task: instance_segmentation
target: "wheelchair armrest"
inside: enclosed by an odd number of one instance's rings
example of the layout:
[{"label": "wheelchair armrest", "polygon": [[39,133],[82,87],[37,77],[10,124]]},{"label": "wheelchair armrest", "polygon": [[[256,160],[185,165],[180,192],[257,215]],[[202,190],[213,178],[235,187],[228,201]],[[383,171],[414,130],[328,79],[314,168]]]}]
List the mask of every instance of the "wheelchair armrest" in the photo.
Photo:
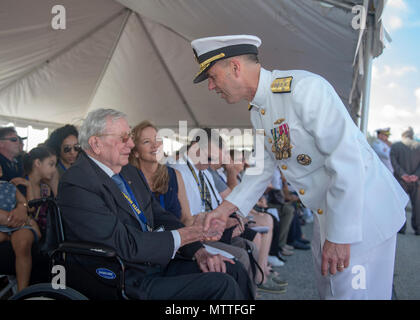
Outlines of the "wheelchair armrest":
[{"label": "wheelchair armrest", "polygon": [[66,242],[59,244],[58,248],[54,251],[59,252],[63,252],[71,254],[76,254],[83,255],[100,257],[109,258],[118,258],[118,257],[114,249],[99,244],[83,242]]}]

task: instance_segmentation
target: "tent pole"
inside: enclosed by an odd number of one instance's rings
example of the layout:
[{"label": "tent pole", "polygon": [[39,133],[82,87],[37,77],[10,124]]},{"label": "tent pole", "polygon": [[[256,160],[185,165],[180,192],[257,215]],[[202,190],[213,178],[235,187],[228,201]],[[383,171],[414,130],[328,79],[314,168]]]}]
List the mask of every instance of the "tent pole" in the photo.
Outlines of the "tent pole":
[{"label": "tent pole", "polygon": [[367,21],[367,26],[366,43],[364,65],[364,77],[362,97],[362,103],[361,116],[360,129],[366,136],[367,132],[368,118],[369,113],[370,95],[371,86],[372,66],[373,61],[372,52],[373,33],[374,23],[374,17],[369,15],[368,14]]}]

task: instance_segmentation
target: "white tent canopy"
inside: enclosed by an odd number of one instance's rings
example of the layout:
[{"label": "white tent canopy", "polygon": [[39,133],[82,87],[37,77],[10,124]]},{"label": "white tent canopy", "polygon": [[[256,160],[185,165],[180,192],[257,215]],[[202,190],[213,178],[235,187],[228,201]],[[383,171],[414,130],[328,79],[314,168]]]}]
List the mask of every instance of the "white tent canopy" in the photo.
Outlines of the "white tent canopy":
[{"label": "white tent canopy", "polygon": [[[67,123],[77,124],[90,110],[102,107],[111,107],[127,113],[131,126],[147,118],[159,127],[177,127],[179,120],[186,120],[191,128],[199,126],[238,128],[250,127],[249,115],[245,103],[228,105],[213,93],[208,91],[206,82],[194,86],[192,80],[198,69],[190,45],[191,40],[200,37],[228,34],[253,34],[261,37],[260,57],[263,67],[270,69],[305,69],[321,75],[331,82],[354,118],[359,111],[364,81],[363,80],[366,57],[381,55],[383,30],[380,19],[383,8],[383,0],[257,0],[88,0],[63,0],[59,2],[66,10],[66,30],[54,30],[50,24],[55,15],[51,10],[58,2],[51,0],[1,0],[0,5],[0,118],[12,120],[17,123],[45,125],[52,127]],[[366,53],[366,32],[351,27],[356,15],[351,8],[357,4],[368,6],[374,20],[371,26],[373,43],[372,50]]]}]

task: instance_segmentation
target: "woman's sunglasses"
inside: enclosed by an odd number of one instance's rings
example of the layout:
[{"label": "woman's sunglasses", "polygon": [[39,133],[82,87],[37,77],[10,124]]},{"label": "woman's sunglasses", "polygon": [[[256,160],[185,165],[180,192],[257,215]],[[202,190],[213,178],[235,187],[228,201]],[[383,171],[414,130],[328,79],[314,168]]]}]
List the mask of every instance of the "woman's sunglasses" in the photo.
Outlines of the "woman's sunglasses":
[{"label": "woman's sunglasses", "polygon": [[71,152],[72,148],[75,152],[80,152],[81,150],[81,146],[78,144],[77,144],[73,146],[64,146],[63,149],[63,153],[67,153]]}]

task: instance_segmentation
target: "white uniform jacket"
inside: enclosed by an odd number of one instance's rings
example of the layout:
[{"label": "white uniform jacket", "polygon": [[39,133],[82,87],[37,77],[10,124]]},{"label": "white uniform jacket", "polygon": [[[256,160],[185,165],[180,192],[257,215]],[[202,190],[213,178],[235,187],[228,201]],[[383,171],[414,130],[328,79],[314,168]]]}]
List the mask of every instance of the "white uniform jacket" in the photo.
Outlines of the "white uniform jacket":
[{"label": "white uniform jacket", "polygon": [[380,159],[389,170],[393,173],[393,169],[390,157],[390,153],[391,147],[388,145],[383,141],[379,139],[376,139],[372,144],[373,149],[377,154]]},{"label": "white uniform jacket", "polygon": [[[255,129],[265,129],[264,170],[260,175],[245,175],[243,180],[226,199],[238,207],[241,213],[246,215],[256,203],[271,180],[276,165],[278,165],[293,188],[297,190],[302,203],[314,212],[319,219],[321,247],[326,239],[335,243],[363,243],[364,249],[377,245],[395,235],[405,222],[405,207],[409,198],[389,171],[381,162],[351,118],[341,100],[331,85],[320,76],[304,71],[276,71],[271,72],[261,68],[260,76],[257,92],[251,104],[251,121]],[[280,119],[284,119],[280,125],[287,125],[292,148],[290,158],[277,161],[271,145],[276,141],[271,130],[280,126],[273,123]],[[276,78],[293,77],[290,92],[273,93],[270,86]],[[298,162],[298,155],[303,155],[306,163]]]}]

